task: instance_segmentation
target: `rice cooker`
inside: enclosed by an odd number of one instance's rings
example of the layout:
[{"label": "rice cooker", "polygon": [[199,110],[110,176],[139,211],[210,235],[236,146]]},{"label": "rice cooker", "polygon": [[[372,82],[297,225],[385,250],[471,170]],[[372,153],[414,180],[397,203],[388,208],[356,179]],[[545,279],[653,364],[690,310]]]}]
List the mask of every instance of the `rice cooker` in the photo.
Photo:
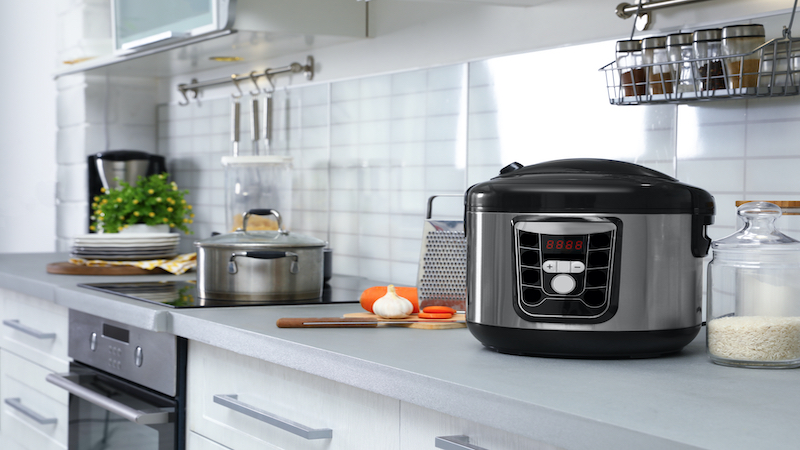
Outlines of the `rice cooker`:
[{"label": "rice cooker", "polygon": [[696,337],[701,327],[703,261],[710,244],[705,228],[714,222],[714,198],[708,192],[651,169],[634,164],[600,159],[567,159],[526,166],[514,163],[504,168],[498,177],[471,187],[465,195],[465,230],[467,242],[467,328],[484,346],[502,353],[565,357],[651,357],[679,351]]}]

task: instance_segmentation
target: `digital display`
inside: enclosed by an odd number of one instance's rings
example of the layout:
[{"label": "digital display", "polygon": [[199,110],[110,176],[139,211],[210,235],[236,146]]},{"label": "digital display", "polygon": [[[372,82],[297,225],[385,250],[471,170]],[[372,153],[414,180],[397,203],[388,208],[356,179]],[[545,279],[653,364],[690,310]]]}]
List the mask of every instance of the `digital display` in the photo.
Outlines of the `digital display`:
[{"label": "digital display", "polygon": [[129,331],[125,329],[120,328],[104,323],[103,326],[103,336],[122,342],[127,343],[129,342]]},{"label": "digital display", "polygon": [[584,254],[586,250],[587,236],[585,235],[561,235],[557,236],[553,235],[542,235],[542,247],[543,253],[550,254]]}]

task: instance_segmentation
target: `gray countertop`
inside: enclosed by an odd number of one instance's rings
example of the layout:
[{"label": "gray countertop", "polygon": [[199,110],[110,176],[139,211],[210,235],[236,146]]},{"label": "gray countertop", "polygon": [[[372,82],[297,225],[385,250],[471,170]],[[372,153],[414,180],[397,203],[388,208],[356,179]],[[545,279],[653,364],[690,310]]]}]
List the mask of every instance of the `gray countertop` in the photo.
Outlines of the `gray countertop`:
[{"label": "gray countertop", "polygon": [[[800,414],[800,371],[740,369],[711,365],[705,354],[704,332],[679,354],[660,358],[633,360],[596,360],[543,358],[503,355],[485,349],[466,329],[434,330],[388,328],[366,329],[279,329],[274,324],[280,317],[331,317],[361,310],[357,304],[253,307],[177,310],[79,288],[76,283],[95,281],[116,281],[132,277],[88,277],[45,274],[46,263],[66,260],[66,254],[0,255],[0,287],[39,297],[69,307],[152,330],[163,331],[292,368],[569,449],[628,448],[667,449],[690,448],[732,449],[747,448],[796,448],[800,438],[796,421]],[[176,279],[171,274],[145,278],[150,279]]]}]

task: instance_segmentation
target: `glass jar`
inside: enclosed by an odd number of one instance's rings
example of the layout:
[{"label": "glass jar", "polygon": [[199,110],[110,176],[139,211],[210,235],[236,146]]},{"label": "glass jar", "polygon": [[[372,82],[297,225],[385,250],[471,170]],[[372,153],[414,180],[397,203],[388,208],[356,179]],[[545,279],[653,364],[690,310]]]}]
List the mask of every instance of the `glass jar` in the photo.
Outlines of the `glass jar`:
[{"label": "glass jar", "polygon": [[721,58],[721,47],[722,29],[716,29],[710,29],[698,30],[693,33],[693,47],[694,55],[697,60],[695,63],[695,79],[699,81],[701,91],[707,91],[727,88]]},{"label": "glass jar", "polygon": [[646,84],[645,71],[642,66],[642,48],[640,40],[625,40],[616,42],[616,63],[620,76],[621,89],[626,97],[644,95],[646,90]]},{"label": "glass jar", "polygon": [[722,52],[726,57],[726,66],[729,86],[735,89],[741,87],[757,87],[760,67],[760,52],[750,53],[765,42],[765,33],[763,25],[753,24],[751,25],[743,25],[727,26],[722,29]]},{"label": "glass jar", "polygon": [[694,56],[692,44],[693,44],[692,33],[678,33],[669,35],[666,37],[666,47],[669,60],[673,63],[671,71],[673,80],[676,80],[677,86],[676,92],[680,93],[687,92],[693,92],[696,90],[691,61]]},{"label": "glass jar", "polygon": [[743,228],[736,233],[712,243],[712,260],[708,266],[707,315],[707,351],[712,362],[723,365],[762,368],[783,368],[800,367],[800,265],[800,242],[778,231],[774,223],[782,214],[781,208],[769,202],[748,202],[738,208],[737,213],[744,223]]},{"label": "glass jar", "polygon": [[648,89],[650,94],[658,95],[661,94],[672,94],[674,89],[671,65],[667,54],[666,45],[666,36],[653,37],[642,39],[643,61],[646,67],[646,74],[648,81]]}]

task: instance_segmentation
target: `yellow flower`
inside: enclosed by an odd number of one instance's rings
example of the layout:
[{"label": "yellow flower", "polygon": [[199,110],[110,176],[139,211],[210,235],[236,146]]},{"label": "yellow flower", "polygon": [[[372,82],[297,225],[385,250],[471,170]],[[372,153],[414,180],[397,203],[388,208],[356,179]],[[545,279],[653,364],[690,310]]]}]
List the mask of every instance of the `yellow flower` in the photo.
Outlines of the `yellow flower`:
[{"label": "yellow flower", "polygon": [[103,199],[101,203],[102,204],[107,204],[108,202],[108,200],[107,199]]},{"label": "yellow flower", "polygon": [[140,214],[138,211],[134,211],[133,214],[138,217]]},{"label": "yellow flower", "polygon": [[93,202],[92,204],[92,208],[95,209],[97,208],[97,203]]},{"label": "yellow flower", "polygon": [[166,218],[163,218],[163,222],[166,222],[164,223],[168,222],[168,218],[164,217]]},{"label": "yellow flower", "polygon": [[185,223],[189,223],[189,219],[188,218],[184,218],[183,221]]},{"label": "yellow flower", "polygon": [[139,203],[139,200],[138,199],[134,199],[133,202],[134,206],[135,205]]},{"label": "yellow flower", "polygon": [[125,220],[125,217],[124,216],[120,216],[120,220]]},{"label": "yellow flower", "polygon": [[155,215],[155,213],[154,212],[150,212],[149,215],[150,217],[154,217]]},{"label": "yellow flower", "polygon": [[173,227],[174,229],[175,225],[174,223],[170,223],[169,225],[172,229]]},{"label": "yellow flower", "polygon": [[192,209],[192,205],[187,205],[187,209],[191,210]]},{"label": "yellow flower", "polygon": [[173,209],[172,207],[168,207],[167,210],[167,211],[171,213],[172,211],[173,213]]},{"label": "yellow flower", "polygon": [[102,210],[98,209],[97,208],[96,213],[98,216],[103,214]]},{"label": "yellow flower", "polygon": [[158,202],[162,202],[162,198],[161,197],[157,197],[156,200]]},{"label": "yellow flower", "polygon": [[93,225],[90,225],[90,230],[95,231],[96,229],[97,228]]},{"label": "yellow flower", "polygon": [[153,189],[149,189],[148,192],[148,193],[152,195],[153,193],[154,195],[154,191]]},{"label": "yellow flower", "polygon": [[193,218],[196,216],[194,214],[190,214],[190,217]]},{"label": "yellow flower", "polygon": [[99,196],[96,196],[92,199],[96,202],[99,201]]},{"label": "yellow flower", "polygon": [[124,200],[120,197],[117,197],[116,201],[119,203],[120,203]]},{"label": "yellow flower", "polygon": [[101,189],[100,189],[102,193],[105,193],[106,191],[105,187],[101,187]]}]

